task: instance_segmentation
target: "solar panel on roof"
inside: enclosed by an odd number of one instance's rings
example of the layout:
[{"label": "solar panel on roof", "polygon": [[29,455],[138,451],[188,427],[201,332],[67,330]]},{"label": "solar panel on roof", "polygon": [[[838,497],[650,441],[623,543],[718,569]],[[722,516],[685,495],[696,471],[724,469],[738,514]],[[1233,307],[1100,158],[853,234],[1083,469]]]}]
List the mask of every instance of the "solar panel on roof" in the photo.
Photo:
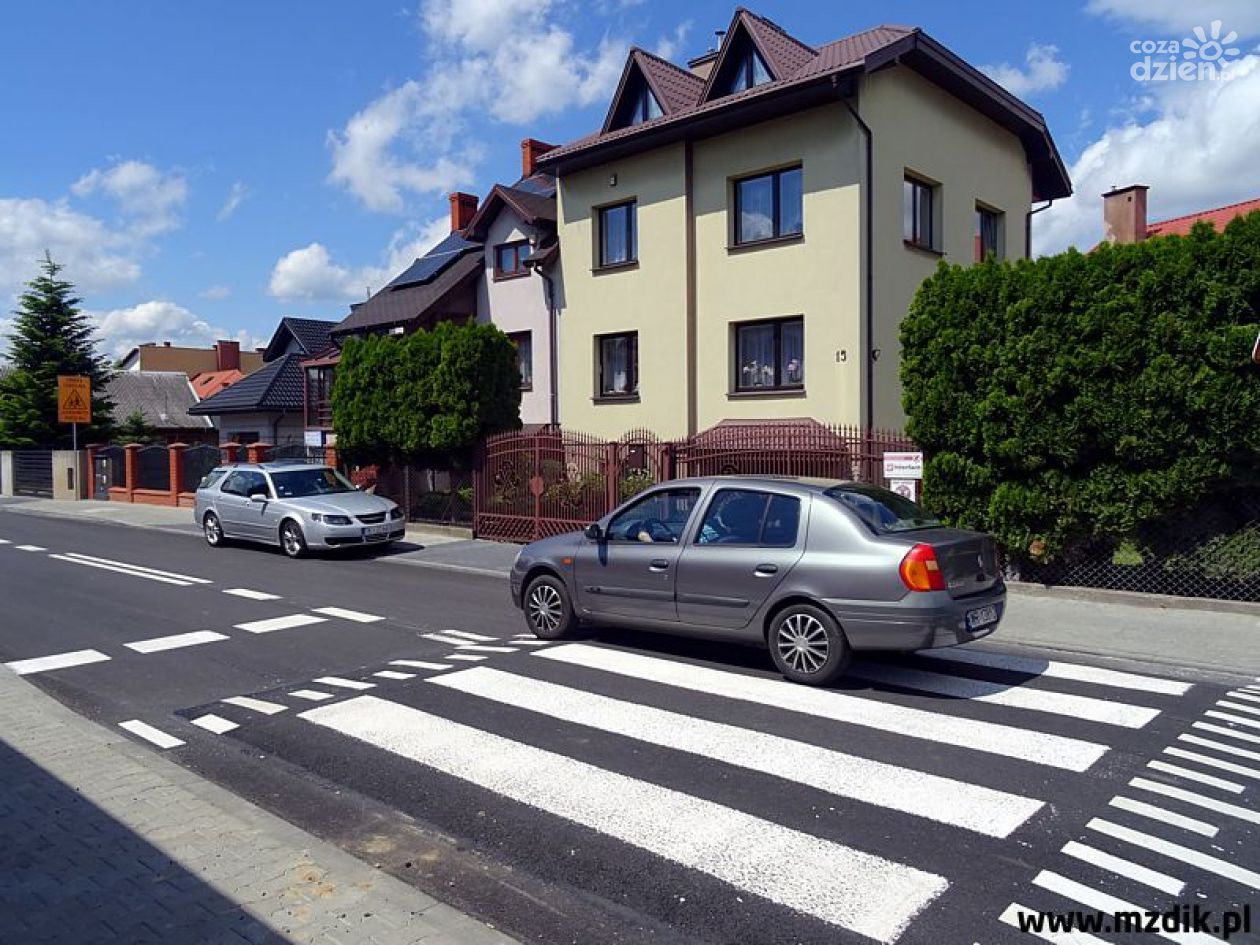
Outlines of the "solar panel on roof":
[{"label": "solar panel on roof", "polygon": [[457,233],[452,233],[421,257],[388,284],[386,288],[396,288],[430,281],[468,251],[480,248],[480,244],[465,239]]}]

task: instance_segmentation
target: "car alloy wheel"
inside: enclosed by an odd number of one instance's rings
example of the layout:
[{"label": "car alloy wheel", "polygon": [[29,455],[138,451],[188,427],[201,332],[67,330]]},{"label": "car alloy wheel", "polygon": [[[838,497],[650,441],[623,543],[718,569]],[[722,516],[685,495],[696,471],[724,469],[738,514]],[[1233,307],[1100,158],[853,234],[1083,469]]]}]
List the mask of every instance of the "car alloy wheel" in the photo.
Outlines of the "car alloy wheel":
[{"label": "car alloy wheel", "polygon": [[843,631],[832,615],[814,604],[800,603],[790,605],[778,613],[771,625],[767,640],[776,666],[788,680],[809,685],[824,685],[833,681],[843,674],[852,659],[852,651]]},{"label": "car alloy wheel", "polygon": [[208,545],[212,547],[219,547],[223,542],[223,533],[221,525],[215,514],[209,512],[205,517],[203,523],[203,532]]},{"label": "car alloy wheel", "polygon": [[783,661],[798,672],[811,674],[818,672],[826,663],[831,650],[825,629],[820,621],[808,613],[799,612],[791,615],[779,624],[776,643]]},{"label": "car alloy wheel", "polygon": [[284,552],[291,558],[301,557],[306,552],[306,545],[299,526],[291,521],[286,521],[281,528],[281,540]]},{"label": "car alloy wheel", "polygon": [[567,636],[577,623],[564,584],[553,575],[543,575],[536,578],[527,586],[524,597],[524,608],[527,624],[532,632],[540,639],[556,640]]}]

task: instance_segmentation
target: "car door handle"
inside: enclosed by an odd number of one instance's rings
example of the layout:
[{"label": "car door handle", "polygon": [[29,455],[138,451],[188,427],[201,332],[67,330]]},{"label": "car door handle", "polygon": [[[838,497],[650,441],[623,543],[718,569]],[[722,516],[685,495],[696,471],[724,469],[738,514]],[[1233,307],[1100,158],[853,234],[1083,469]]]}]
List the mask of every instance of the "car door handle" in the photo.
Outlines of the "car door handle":
[{"label": "car door handle", "polygon": [[653,559],[649,565],[649,570],[656,572],[659,572],[667,570],[669,566],[669,562],[665,559]]},{"label": "car door handle", "polygon": [[777,565],[768,563],[758,564],[753,573],[757,576],[770,576],[777,573],[778,569]]}]

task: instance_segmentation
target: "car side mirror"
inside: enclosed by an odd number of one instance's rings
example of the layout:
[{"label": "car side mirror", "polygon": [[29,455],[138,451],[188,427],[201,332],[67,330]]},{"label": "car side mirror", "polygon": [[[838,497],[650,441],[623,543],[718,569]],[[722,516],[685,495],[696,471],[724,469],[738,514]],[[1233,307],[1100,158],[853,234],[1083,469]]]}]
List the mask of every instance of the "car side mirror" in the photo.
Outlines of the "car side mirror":
[{"label": "car side mirror", "polygon": [[251,494],[249,498],[252,503],[265,503],[268,501],[268,497],[262,493],[256,492]]},{"label": "car side mirror", "polygon": [[586,538],[597,541],[602,539],[604,536],[603,530],[598,522],[594,522],[587,526],[584,532]]}]

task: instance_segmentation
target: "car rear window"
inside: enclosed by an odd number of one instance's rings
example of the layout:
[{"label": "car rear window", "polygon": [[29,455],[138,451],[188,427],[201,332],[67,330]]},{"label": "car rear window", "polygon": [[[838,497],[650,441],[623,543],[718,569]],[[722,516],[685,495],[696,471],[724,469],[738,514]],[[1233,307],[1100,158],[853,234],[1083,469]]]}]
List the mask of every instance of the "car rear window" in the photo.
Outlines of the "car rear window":
[{"label": "car rear window", "polygon": [[896,493],[878,486],[857,483],[836,486],[825,490],[825,495],[851,510],[876,532],[885,533],[943,526],[939,520],[920,505]]}]

